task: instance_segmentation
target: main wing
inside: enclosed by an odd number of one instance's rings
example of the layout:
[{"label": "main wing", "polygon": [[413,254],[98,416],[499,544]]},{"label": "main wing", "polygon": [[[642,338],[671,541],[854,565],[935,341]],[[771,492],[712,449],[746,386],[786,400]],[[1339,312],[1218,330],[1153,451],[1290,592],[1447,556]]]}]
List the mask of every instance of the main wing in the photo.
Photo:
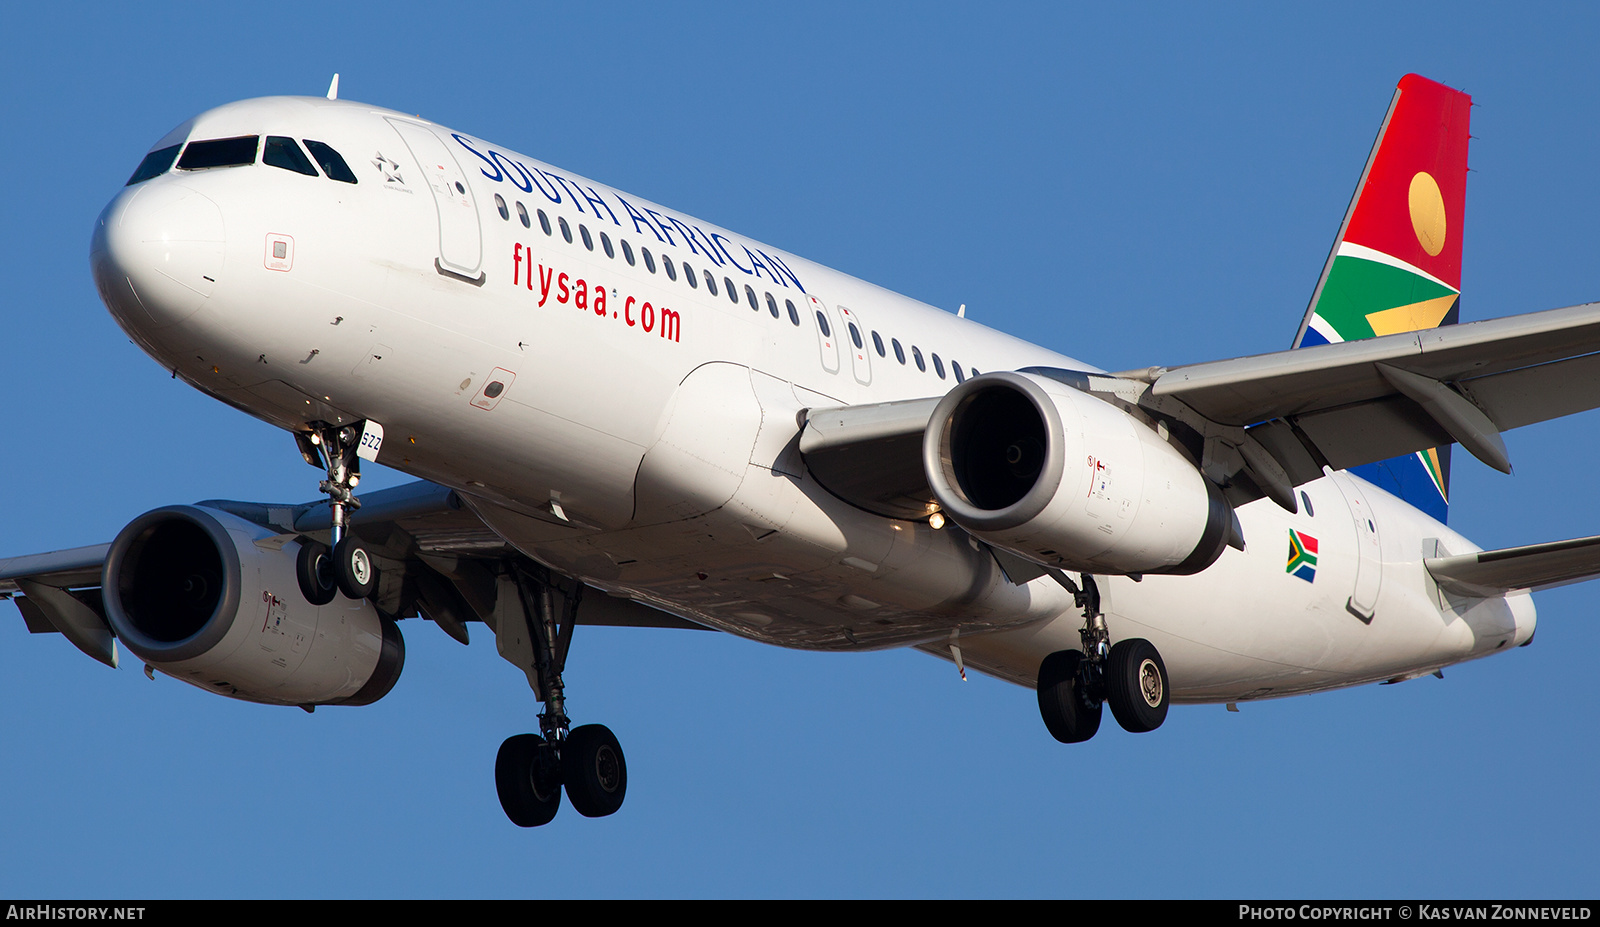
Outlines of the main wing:
[{"label": "main wing", "polygon": [[[1191,365],[1110,374],[1042,368],[1025,369],[1094,395],[1153,425],[1164,421],[1196,463],[1238,505],[1266,495],[1293,510],[1293,487],[1321,477],[1325,468],[1344,469],[1456,442],[1490,465],[1509,473],[1510,461],[1500,434],[1506,430],[1600,407],[1600,302],[1453,326]],[[939,397],[881,404],[809,410],[798,448],[818,482],[848,502],[888,517],[923,518],[938,508],[922,466],[922,438]]]},{"label": "main wing", "polygon": [[[468,641],[467,622],[494,620],[501,586],[498,576],[517,566],[532,567],[527,558],[504,543],[450,490],[423,480],[391,489],[365,494],[351,524],[380,569],[380,585],[373,602],[380,612],[393,617],[425,616],[463,644]],[[0,598],[13,598],[31,633],[60,632],[85,653],[110,666],[117,666],[117,650],[102,600],[102,574],[110,543],[48,553],[0,559]],[[278,533],[272,544],[296,537],[326,538],[332,524],[327,501],[288,505],[211,500],[196,506],[228,513]],[[634,601],[614,598],[596,590],[584,599],[577,623],[592,625],[685,628],[701,627]]]},{"label": "main wing", "polygon": [[1241,427],[1274,457],[1295,485],[1319,477],[1324,466],[1343,469],[1454,442],[1490,465],[1509,473],[1510,463],[1499,432],[1600,407],[1600,302],[1536,313],[1168,369],[1159,367],[1132,375],[1151,384],[1151,398],[1176,401],[1205,420],[1222,426]]}]

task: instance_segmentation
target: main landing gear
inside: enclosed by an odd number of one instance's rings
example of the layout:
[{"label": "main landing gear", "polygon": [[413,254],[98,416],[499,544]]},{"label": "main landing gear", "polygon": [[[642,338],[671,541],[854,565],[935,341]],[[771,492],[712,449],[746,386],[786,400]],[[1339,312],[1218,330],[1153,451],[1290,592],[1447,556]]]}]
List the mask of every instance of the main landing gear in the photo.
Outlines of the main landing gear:
[{"label": "main landing gear", "polygon": [[[522,666],[544,708],[539,715],[541,733],[516,735],[503,742],[496,759],[496,784],[500,802],[509,819],[520,827],[534,827],[550,822],[558,811],[563,787],[573,808],[586,817],[604,817],[617,811],[624,801],[627,783],[626,763],[619,743],[610,730],[598,723],[571,728],[565,709],[562,673],[583,588],[579,581],[561,580],[541,568],[530,570],[519,562],[508,566],[521,607],[519,616],[512,608],[500,611],[497,641],[503,655]],[[521,618],[523,628],[503,626]],[[561,596],[559,620],[554,598]]]},{"label": "main landing gear", "polygon": [[349,530],[351,514],[361,506],[353,491],[360,479],[358,453],[364,430],[357,425],[335,426],[317,422],[310,425],[309,430],[295,433],[297,444],[306,463],[324,470],[327,476],[318,486],[329,498],[333,545],[331,549],[317,541],[303,540],[297,562],[297,574],[302,592],[313,605],[326,605],[339,592],[352,599],[369,598],[376,592],[378,584],[377,569],[370,554]]},{"label": "main landing gear", "polygon": [[1103,706],[1109,703],[1114,717],[1125,730],[1136,733],[1154,730],[1164,722],[1169,704],[1169,682],[1164,664],[1154,645],[1143,639],[1128,639],[1109,646],[1109,635],[1101,609],[1099,592],[1092,575],[1082,574],[1082,588],[1057,569],[1049,575],[1074,594],[1075,604],[1083,609],[1084,625],[1080,632],[1083,649],[1053,652],[1043,659],[1038,673],[1037,693],[1041,716],[1049,732],[1061,743],[1087,742],[1099,729]]}]

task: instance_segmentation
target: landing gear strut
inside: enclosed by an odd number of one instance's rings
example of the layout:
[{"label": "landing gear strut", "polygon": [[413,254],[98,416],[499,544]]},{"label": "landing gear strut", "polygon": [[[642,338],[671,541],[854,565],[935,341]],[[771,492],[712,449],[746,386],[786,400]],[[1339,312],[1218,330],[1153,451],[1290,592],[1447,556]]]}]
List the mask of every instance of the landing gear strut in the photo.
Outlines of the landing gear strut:
[{"label": "landing gear strut", "polygon": [[[558,811],[562,787],[575,810],[587,817],[609,816],[620,808],[626,794],[627,776],[624,754],[615,736],[604,725],[592,724],[572,728],[566,712],[562,674],[583,589],[581,582],[559,579],[545,570],[511,562],[509,566],[531,646],[529,677],[544,708],[539,714],[540,734],[519,734],[504,741],[496,761],[496,789],[507,817],[518,826],[531,827],[548,823]],[[497,629],[497,634],[514,634],[514,629]],[[561,602],[558,616],[555,599],[559,593]],[[513,620],[504,611],[500,621]]]},{"label": "landing gear strut", "polygon": [[1138,733],[1154,730],[1164,722],[1169,704],[1169,684],[1164,664],[1154,645],[1147,640],[1135,638],[1109,645],[1109,633],[1100,605],[1100,596],[1093,575],[1081,574],[1081,588],[1059,570],[1050,570],[1048,574],[1074,595],[1075,604],[1083,610],[1084,626],[1079,632],[1083,650],[1065,650],[1050,654],[1041,662],[1036,689],[1042,719],[1050,733],[1061,743],[1075,743],[1089,740],[1099,729],[1103,706],[1108,703],[1116,720],[1125,730]]},{"label": "landing gear strut", "polygon": [[364,433],[360,424],[337,426],[315,421],[307,431],[294,433],[297,443],[305,462],[327,472],[318,489],[328,495],[333,545],[331,552],[318,542],[304,542],[299,567],[302,589],[313,604],[324,604],[332,598],[330,585],[351,599],[369,598],[377,591],[377,571],[370,554],[350,532],[351,514],[361,506],[353,491],[360,481],[360,447]]}]

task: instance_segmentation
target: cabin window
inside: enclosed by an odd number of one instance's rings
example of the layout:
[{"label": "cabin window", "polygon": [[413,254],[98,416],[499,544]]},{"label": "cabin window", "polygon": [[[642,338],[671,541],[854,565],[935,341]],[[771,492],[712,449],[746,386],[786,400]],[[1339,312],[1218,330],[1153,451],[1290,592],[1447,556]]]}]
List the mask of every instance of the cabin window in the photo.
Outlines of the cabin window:
[{"label": "cabin window", "polygon": [[704,275],[707,289],[713,296],[718,295],[718,289],[714,277],[709,270],[705,270]]},{"label": "cabin window", "polygon": [[558,216],[558,222],[561,233],[564,239],[567,243],[574,243],[574,238],[571,229],[566,219]]},{"label": "cabin window", "polygon": [[780,313],[775,300],[771,293],[769,292],[764,294],[767,305],[771,316],[775,319],[780,318]]},{"label": "cabin window", "polygon": [[871,336],[877,354],[881,357],[886,357],[886,352],[885,345],[878,332],[872,331]]},{"label": "cabin window", "polygon": [[304,142],[312,157],[321,168],[325,176],[336,181],[352,184],[357,184],[357,178],[340,154],[324,142],[305,139]]},{"label": "cabin window", "polygon": [[548,236],[553,234],[551,224],[547,215],[541,208],[537,213],[542,230]]},{"label": "cabin window", "polygon": [[847,325],[853,343],[857,349],[862,349],[864,346],[862,337],[858,328],[854,322],[848,322]]},{"label": "cabin window", "polygon": [[825,337],[831,337],[831,330],[825,317],[819,309],[815,314],[820,330]]},{"label": "cabin window", "polygon": [[799,327],[800,323],[798,312],[792,300],[785,299],[785,303],[788,315],[793,325]]},{"label": "cabin window", "polygon": [[590,251],[594,251],[594,244],[590,233],[585,224],[579,224],[579,231],[585,248]]},{"label": "cabin window", "polygon": [[615,252],[611,241],[606,232],[600,232],[600,239],[602,247],[607,257],[613,259],[615,258]]},{"label": "cabin window", "polygon": [[756,295],[752,287],[747,284],[744,288],[746,299],[753,311],[760,312],[760,305]]},{"label": "cabin window", "polygon": [[[261,161],[265,164],[309,176],[317,176],[317,171],[293,139],[279,136],[268,136],[263,149]],[[501,207],[503,218],[505,214],[503,203]]]},{"label": "cabin window", "polygon": [[695,272],[690,264],[685,261],[682,265],[685,281],[693,288],[699,288],[698,279]]},{"label": "cabin window", "polygon": [[670,256],[662,255],[661,260],[662,266],[670,280],[677,280],[677,273],[675,265]]},{"label": "cabin window", "polygon": [[723,282],[725,286],[727,295],[731,302],[735,304],[739,303],[739,296],[735,285],[730,278],[725,277]]},{"label": "cabin window", "polygon": [[635,265],[635,259],[633,251],[630,244],[625,240],[619,240],[625,261],[631,266]]},{"label": "cabin window", "polygon": [[524,205],[519,201],[515,204],[519,219],[524,228],[528,228],[531,226],[530,217]]},{"label": "cabin window", "polygon": [[509,220],[509,209],[507,204],[499,194],[495,194],[493,198],[498,212],[503,220]]},{"label": "cabin window", "polygon": [[1314,510],[1310,499],[1306,492],[1302,490],[1300,493],[1300,498],[1307,517],[1314,517]]},{"label": "cabin window", "polygon": [[191,170],[248,165],[255,163],[258,135],[190,142],[178,162],[178,169]]},{"label": "cabin window", "polygon": [[958,383],[964,382],[965,378],[961,365],[958,362],[951,360],[951,367],[954,375]]},{"label": "cabin window", "polygon": [[933,353],[931,357],[937,376],[941,379],[946,379],[946,374],[943,362],[937,353]]},{"label": "cabin window", "polygon": [[926,372],[926,364],[919,348],[912,345],[912,356],[919,371]]},{"label": "cabin window", "polygon": [[653,274],[657,271],[654,258],[648,248],[641,247],[640,252],[643,258],[646,267],[649,272]]},{"label": "cabin window", "polygon": [[898,362],[903,366],[906,362],[906,356],[900,342],[896,339],[891,339],[891,343],[893,350]]}]

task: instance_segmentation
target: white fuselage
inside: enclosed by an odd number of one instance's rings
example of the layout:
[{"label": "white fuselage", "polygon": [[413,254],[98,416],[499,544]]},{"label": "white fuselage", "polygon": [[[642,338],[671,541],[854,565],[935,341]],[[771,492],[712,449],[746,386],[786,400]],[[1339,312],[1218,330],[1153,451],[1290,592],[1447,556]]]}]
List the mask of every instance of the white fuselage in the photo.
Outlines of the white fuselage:
[{"label": "white fuselage", "polygon": [[[102,296],[124,329],[161,364],[208,394],[285,428],[371,418],[385,426],[381,463],[455,489],[503,539],[552,568],[713,627],[782,646],[836,649],[915,645],[945,657],[954,636],[967,665],[1028,685],[1044,654],[1077,646],[1081,617],[1063,588],[1047,578],[1013,586],[986,551],[961,530],[871,514],[835,498],[808,476],[794,445],[801,409],[939,396],[971,373],[1041,366],[1094,370],[1088,365],[469,136],[369,105],[302,98],[268,98],[223,106],[183,125],[162,142],[253,135],[322,140],[344,154],[360,180],[354,185],[264,165],[170,172],[123,190],[102,213],[91,258]],[[1361,480],[1339,472],[1302,487],[1309,504],[1293,515],[1265,500],[1238,511],[1245,542],[1199,575],[1100,579],[1112,639],[1145,636],[1162,651],[1177,702],[1277,696],[1413,675],[1527,641],[1535,618],[1528,594],[1469,600],[1446,599],[1423,568],[1423,557],[1478,549],[1448,528]],[[1284,569],[1292,529],[1316,539],[1311,580]]]}]

